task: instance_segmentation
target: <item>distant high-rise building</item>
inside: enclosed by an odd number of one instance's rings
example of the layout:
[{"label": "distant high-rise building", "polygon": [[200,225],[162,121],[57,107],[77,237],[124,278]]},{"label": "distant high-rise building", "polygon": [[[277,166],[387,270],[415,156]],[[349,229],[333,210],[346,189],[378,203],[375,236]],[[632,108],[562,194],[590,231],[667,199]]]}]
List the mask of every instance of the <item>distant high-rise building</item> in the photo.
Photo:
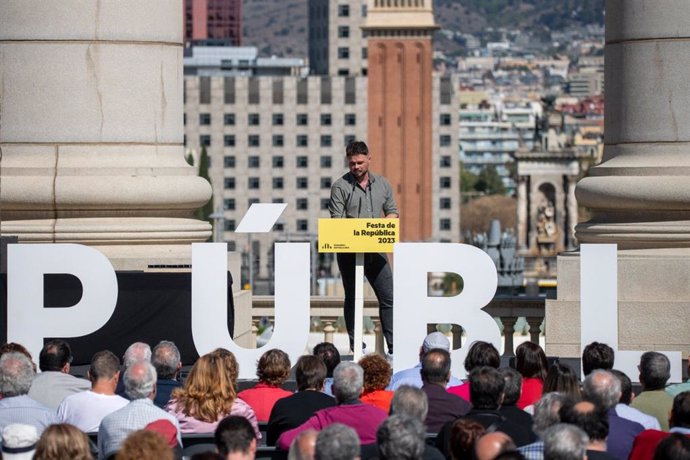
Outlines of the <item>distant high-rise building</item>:
[{"label": "distant high-rise building", "polygon": [[[432,33],[438,28],[433,19],[432,0],[402,0],[394,1],[374,0],[369,3],[368,14],[363,28],[368,37],[368,140],[372,155],[373,169],[385,175],[392,185],[401,213],[401,238],[407,241],[430,241],[434,234],[434,191],[457,189],[458,176],[439,176],[434,174],[435,165],[434,154],[438,155],[438,149],[434,149],[433,115],[434,111],[432,67]],[[440,104],[450,104],[453,91],[450,77],[440,80]],[[453,137],[444,137],[440,145],[451,144]],[[457,143],[454,154],[452,161],[457,162]]]},{"label": "distant high-rise building", "polygon": [[314,75],[353,76],[366,75],[367,57],[367,43],[365,34],[361,28],[367,13],[367,0],[309,0],[309,51],[310,73]]},{"label": "distant high-rise building", "polygon": [[222,41],[232,46],[240,46],[242,34],[242,0],[184,0],[184,19],[185,23],[184,36],[185,42],[196,41]]}]

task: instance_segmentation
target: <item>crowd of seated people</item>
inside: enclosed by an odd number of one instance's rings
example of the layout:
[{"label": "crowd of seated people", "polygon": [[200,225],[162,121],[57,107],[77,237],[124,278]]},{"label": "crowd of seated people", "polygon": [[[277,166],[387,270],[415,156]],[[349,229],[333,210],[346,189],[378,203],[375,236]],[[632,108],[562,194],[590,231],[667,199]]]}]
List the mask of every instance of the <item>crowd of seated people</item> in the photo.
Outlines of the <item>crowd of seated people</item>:
[{"label": "crowd of seated people", "polygon": [[[644,352],[638,365],[641,391],[635,396],[630,377],[614,368],[614,349],[597,341],[585,347],[582,357],[583,381],[575,370],[558,360],[549,366],[543,348],[527,341],[516,348],[515,368],[502,367],[498,350],[489,343],[478,341],[471,344],[464,363],[468,374],[464,381],[451,376],[450,342],[440,332],[428,334],[421,346],[419,364],[394,375],[386,357],[369,353],[358,362],[341,361],[336,348],[326,342],[316,346],[312,354],[299,357],[293,369],[286,353],[275,348],[264,353],[257,362],[257,384],[238,392],[239,365],[233,353],[221,347],[198,358],[185,378],[181,378],[182,360],[175,344],[165,340],[153,347],[140,342],[130,345],[121,360],[109,350],[95,352],[84,378],[74,375],[71,346],[64,340],[49,340],[39,354],[38,367],[25,347],[15,343],[0,345],[0,458],[51,460],[245,459],[268,458],[348,460],[352,459],[487,460],[599,460],[690,459],[690,382],[668,386],[671,365],[665,354]],[[292,374],[296,383],[296,392],[283,387]]]}]

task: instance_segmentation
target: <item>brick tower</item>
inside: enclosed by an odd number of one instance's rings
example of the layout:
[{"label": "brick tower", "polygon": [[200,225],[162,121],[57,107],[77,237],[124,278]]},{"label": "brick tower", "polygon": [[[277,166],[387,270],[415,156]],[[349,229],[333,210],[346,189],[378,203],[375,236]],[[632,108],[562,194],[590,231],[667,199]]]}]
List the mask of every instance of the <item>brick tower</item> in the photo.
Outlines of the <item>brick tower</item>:
[{"label": "brick tower", "polygon": [[372,170],[386,176],[392,185],[400,211],[401,241],[426,241],[432,238],[432,165],[432,32],[438,28],[433,19],[432,0],[369,0],[367,17],[363,29],[368,33],[368,142],[372,157]]}]

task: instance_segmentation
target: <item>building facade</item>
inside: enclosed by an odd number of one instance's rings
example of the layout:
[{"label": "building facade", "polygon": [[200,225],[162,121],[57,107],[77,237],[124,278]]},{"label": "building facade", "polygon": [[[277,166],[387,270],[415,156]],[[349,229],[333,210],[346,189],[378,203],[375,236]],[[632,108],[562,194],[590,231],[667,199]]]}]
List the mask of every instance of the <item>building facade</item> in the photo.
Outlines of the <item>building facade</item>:
[{"label": "building facade", "polygon": [[184,0],[184,42],[216,40],[225,42],[231,46],[240,46],[242,42],[242,0]]}]

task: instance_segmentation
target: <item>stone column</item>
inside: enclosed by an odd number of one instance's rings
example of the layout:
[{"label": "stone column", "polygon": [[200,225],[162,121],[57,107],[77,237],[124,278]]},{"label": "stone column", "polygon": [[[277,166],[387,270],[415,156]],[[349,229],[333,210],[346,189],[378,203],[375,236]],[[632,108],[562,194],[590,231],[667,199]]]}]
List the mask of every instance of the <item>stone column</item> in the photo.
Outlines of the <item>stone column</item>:
[{"label": "stone column", "polygon": [[211,188],[184,160],[183,143],[182,8],[180,0],[121,0],[108,2],[81,0],[6,0],[0,3],[0,171],[0,214],[2,235],[17,235],[20,242],[75,242],[93,245],[110,257],[117,268],[144,269],[150,264],[188,263],[189,242],[204,241],[210,234],[209,224],[192,219],[192,211],[210,199]]},{"label": "stone column", "polygon": [[578,203],[575,195],[576,183],[576,178],[572,176],[567,176],[567,191],[566,206],[568,218],[567,221],[567,227],[565,230],[567,233],[567,241],[566,250],[572,250],[576,247],[575,234],[575,227],[578,222]]},{"label": "stone column", "polygon": [[[684,0],[606,0],[606,17],[605,78],[606,82],[605,145],[603,162],[590,170],[589,176],[578,183],[576,193],[578,202],[591,210],[591,221],[576,226],[576,236],[580,243],[618,243],[619,347],[624,350],[681,350],[686,357],[690,340],[690,317],[686,314],[690,306],[690,245],[690,88],[687,71],[690,66],[690,13]],[[550,355],[579,356],[579,254],[565,254],[558,258],[558,300],[546,302],[546,332],[547,350]]]},{"label": "stone column", "polygon": [[527,178],[521,176],[518,180],[517,199],[517,239],[518,243],[517,246],[518,250],[525,250],[528,248],[527,239],[527,228],[528,224],[527,219],[528,212],[527,211]]}]

